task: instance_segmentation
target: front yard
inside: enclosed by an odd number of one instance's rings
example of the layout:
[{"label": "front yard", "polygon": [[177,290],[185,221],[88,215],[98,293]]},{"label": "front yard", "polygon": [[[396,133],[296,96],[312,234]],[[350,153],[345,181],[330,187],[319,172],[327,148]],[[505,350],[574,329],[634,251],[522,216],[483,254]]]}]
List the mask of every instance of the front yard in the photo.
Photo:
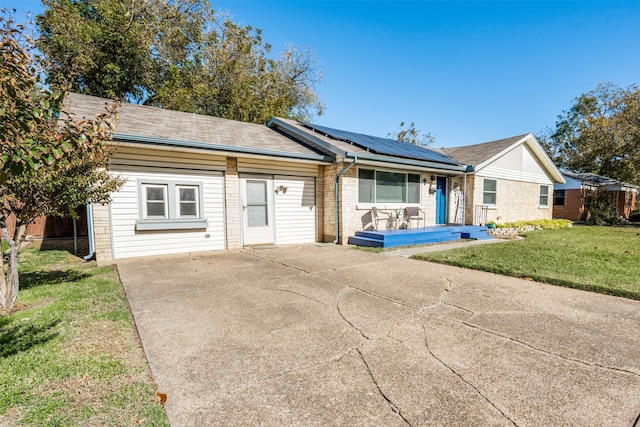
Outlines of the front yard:
[{"label": "front yard", "polygon": [[86,263],[64,251],[39,251],[37,247],[28,247],[22,252],[20,260],[21,288],[17,305],[8,313],[0,311],[0,425],[73,426],[77,425],[102,426],[151,425],[156,426],[169,425],[161,404],[154,401],[155,389],[116,270],[112,268],[97,268],[94,263]]},{"label": "front yard", "polygon": [[640,228],[632,227],[612,227],[577,226],[559,230],[534,231],[527,233],[525,239],[492,245],[484,245],[452,250],[415,255],[411,258],[492,272],[499,274],[532,279],[536,281],[625,297],[640,300]]}]

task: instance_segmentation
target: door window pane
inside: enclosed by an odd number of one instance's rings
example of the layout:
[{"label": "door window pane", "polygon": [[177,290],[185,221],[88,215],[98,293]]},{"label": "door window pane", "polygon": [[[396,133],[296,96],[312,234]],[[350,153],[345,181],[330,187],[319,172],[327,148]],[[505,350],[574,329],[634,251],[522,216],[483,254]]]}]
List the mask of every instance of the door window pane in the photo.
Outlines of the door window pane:
[{"label": "door window pane", "polygon": [[266,181],[251,180],[247,180],[246,184],[247,194],[247,204],[248,226],[265,226],[269,224],[268,220],[267,189],[267,185]]}]

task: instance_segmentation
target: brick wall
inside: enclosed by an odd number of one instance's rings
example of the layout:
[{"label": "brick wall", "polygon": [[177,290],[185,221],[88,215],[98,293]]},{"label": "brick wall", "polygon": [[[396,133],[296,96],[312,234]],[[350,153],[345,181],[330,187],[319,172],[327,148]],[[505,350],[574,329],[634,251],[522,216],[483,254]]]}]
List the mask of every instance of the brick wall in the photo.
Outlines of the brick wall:
[{"label": "brick wall", "polygon": [[567,219],[575,221],[584,220],[584,207],[582,203],[583,193],[582,189],[566,189],[565,194],[564,205],[553,205],[553,217]]},{"label": "brick wall", "polygon": [[95,245],[95,254],[98,265],[104,265],[113,263],[111,241],[110,216],[109,205],[93,205],[92,208]]},{"label": "brick wall", "polygon": [[[497,179],[496,206],[488,208],[487,221],[493,221],[497,223],[511,222],[521,220],[552,219],[553,186],[549,184],[549,192],[548,207],[540,207],[539,203],[540,189],[540,184],[527,182],[506,180]],[[472,190],[469,190],[469,183],[467,190],[469,195],[473,195],[472,199],[471,216],[465,216],[468,223],[473,222],[473,206],[483,204],[483,178],[475,176],[475,181],[472,186]],[[467,204],[467,212],[470,208]]]},{"label": "brick wall", "polygon": [[[340,177],[340,197],[341,201],[340,212],[340,234],[339,243],[347,245],[348,237],[355,235],[356,231],[372,228],[371,207],[358,203],[358,188],[357,169],[355,165]],[[335,195],[335,176],[338,171],[343,169],[348,163],[336,167],[332,167],[329,173],[325,172],[325,176],[332,179],[325,179],[325,197],[329,197],[324,206],[332,212],[325,211],[325,227],[331,227],[331,236],[335,236],[335,207],[334,203]],[[435,225],[435,194],[429,194],[429,185],[420,184],[421,208],[425,213],[426,225]],[[396,207],[389,207],[382,203],[374,205],[379,208],[394,211],[403,209]],[[431,173],[425,172],[421,174],[420,181],[425,178],[431,183]],[[378,229],[383,229],[387,225],[380,221]]]}]

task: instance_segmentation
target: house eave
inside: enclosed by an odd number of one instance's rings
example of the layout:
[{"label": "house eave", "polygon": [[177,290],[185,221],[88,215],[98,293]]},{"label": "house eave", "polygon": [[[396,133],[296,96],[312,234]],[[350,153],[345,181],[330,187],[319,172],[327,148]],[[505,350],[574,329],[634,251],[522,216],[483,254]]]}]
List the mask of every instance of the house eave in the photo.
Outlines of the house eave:
[{"label": "house eave", "polygon": [[358,158],[359,162],[374,165],[382,165],[387,167],[397,165],[404,168],[408,167],[428,171],[445,171],[450,174],[460,174],[469,173],[473,171],[468,165],[450,165],[434,162],[427,162],[410,159],[394,158],[374,154],[347,152],[345,154],[345,158]]},{"label": "house eave", "polygon": [[274,150],[267,150],[250,147],[242,147],[208,143],[204,142],[185,141],[141,136],[136,135],[114,134],[113,138],[113,142],[135,143],[145,146],[168,147],[178,148],[195,149],[211,152],[221,155],[233,156],[244,155],[248,157],[267,157],[271,158],[275,157],[293,160],[298,160],[311,161],[321,163],[333,163],[333,158],[329,156],[318,154],[293,153]]},{"label": "house eave", "polygon": [[333,146],[327,143],[307,132],[301,130],[277,118],[273,117],[265,124],[272,129],[278,129],[286,131],[294,135],[294,137],[303,143],[308,145],[320,151],[332,154],[335,158],[341,158],[345,157],[346,152],[337,149]]}]

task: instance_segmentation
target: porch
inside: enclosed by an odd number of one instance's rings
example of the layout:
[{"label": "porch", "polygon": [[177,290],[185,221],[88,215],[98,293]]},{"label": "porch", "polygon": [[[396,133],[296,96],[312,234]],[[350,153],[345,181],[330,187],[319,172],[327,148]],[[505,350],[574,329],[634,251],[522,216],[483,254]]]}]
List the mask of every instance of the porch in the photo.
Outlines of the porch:
[{"label": "porch", "polygon": [[466,239],[484,240],[494,238],[487,234],[487,226],[458,225],[448,226],[444,225],[442,226],[429,226],[420,228],[406,229],[370,230],[357,231],[355,236],[349,237],[348,243],[354,245],[362,246],[387,248],[392,247],[414,245],[436,243]]}]

